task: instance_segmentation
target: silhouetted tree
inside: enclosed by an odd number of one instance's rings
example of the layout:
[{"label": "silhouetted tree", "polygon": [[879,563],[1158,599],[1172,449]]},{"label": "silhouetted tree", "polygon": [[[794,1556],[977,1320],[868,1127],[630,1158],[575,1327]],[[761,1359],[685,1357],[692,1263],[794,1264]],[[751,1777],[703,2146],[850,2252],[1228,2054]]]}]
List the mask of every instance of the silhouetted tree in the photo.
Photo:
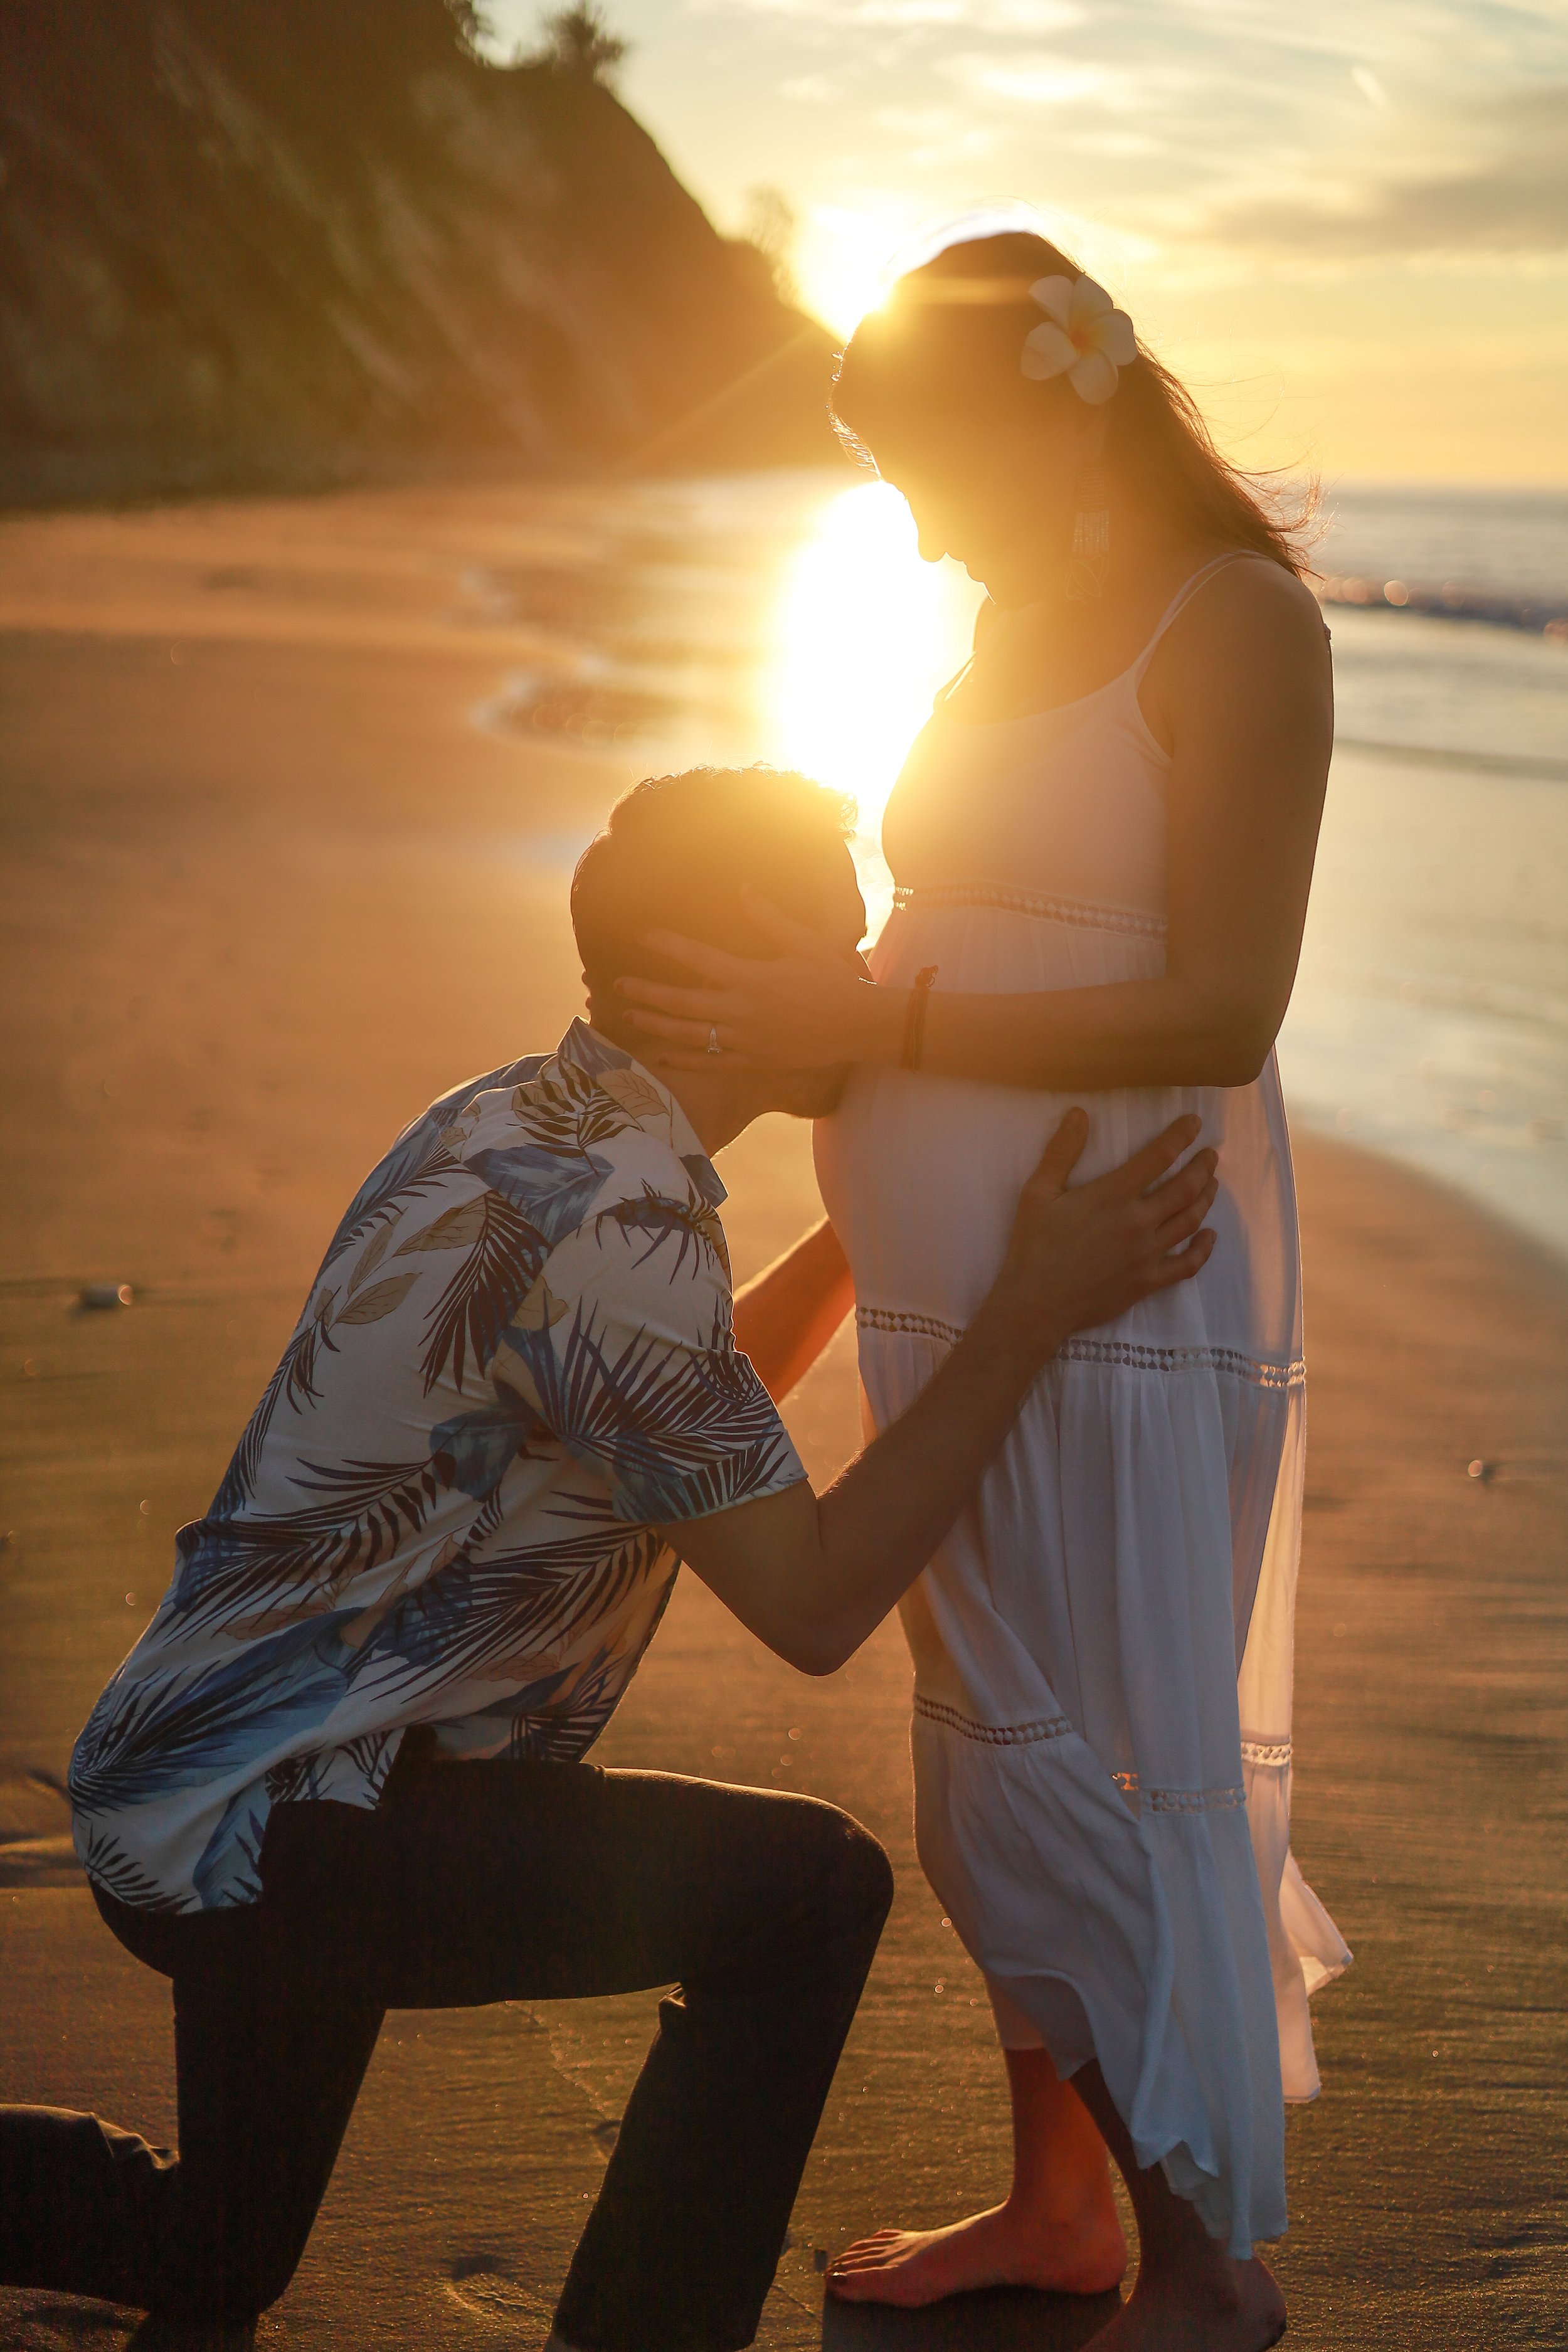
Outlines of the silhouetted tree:
[{"label": "silhouetted tree", "polygon": [[493,40],[493,26],[479,0],[444,0],[448,12],[456,21],[460,41],[469,54],[478,57],[484,53],[484,44]]},{"label": "silhouetted tree", "polygon": [[548,14],[543,22],[544,42],[529,61],[546,66],[569,78],[609,83],[628,52],[628,42],[610,30],[601,8],[595,5],[577,5]]}]

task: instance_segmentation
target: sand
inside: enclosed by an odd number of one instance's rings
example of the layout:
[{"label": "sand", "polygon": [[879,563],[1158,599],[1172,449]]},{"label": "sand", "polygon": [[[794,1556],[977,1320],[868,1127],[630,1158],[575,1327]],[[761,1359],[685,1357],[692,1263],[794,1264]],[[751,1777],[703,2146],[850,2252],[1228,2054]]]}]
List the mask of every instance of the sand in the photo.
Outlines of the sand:
[{"label": "sand", "polygon": [[[70,1857],[59,1787],[75,1729],[168,1578],[174,1528],[205,1506],[344,1199],[405,1118],[462,1074],[552,1042],[578,1006],[563,891],[572,848],[628,775],[626,756],[488,734],[470,717],[509,669],[563,657],[549,631],[475,616],[462,574],[498,539],[560,556],[593,526],[583,495],[466,492],[374,495],[0,525],[0,787],[5,794],[4,1201],[0,1559],[0,2096],[88,2106],[156,2137],[174,2135],[167,1991],[100,1927]],[[1355,1969],[1317,2008],[1325,2096],[1290,2124],[1293,2232],[1278,2255],[1302,2348],[1561,2345],[1568,2126],[1563,2028],[1568,1276],[1451,1195],[1343,1147],[1301,1138],[1312,1430],[1299,1635],[1297,1853],[1357,1952]],[[920,1878],[910,1835],[906,1660],[892,1626],[830,1682],[806,1682],[763,1652],[688,1579],[600,1758],[808,1790],[849,1806],[889,1843],[900,1893],[807,2176],[761,2340],[772,2348],[1075,2344],[1104,2314],[1026,2295],[977,2298],[924,2316],[823,2311],[816,2252],[887,2219],[936,2222],[1001,2192],[1007,2166],[1006,2107],[980,1986]],[[390,2019],[305,2263],[258,2341],[336,2348],[538,2343],[652,2021],[653,1998]],[[816,1212],[805,1134],[769,1120],[724,1156],[738,1272],[762,1264]],[[812,1469],[829,1471],[854,1445],[853,1363],[843,1334],[788,1413]],[[0,2346],[53,2347],[130,2336],[133,2315],[0,2289]],[[83,1283],[133,1285],[129,1310],[78,1311]]]}]

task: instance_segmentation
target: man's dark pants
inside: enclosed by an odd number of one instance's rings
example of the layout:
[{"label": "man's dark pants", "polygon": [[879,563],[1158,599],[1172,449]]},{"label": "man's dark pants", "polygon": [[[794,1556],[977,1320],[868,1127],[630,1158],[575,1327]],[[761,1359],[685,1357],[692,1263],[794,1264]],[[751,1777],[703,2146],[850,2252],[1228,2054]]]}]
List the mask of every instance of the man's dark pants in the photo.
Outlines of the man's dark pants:
[{"label": "man's dark pants", "polygon": [[262,1851],[260,1903],[209,1915],[158,1915],[98,1897],[106,1919],[130,1950],[174,1980],[180,2158],[89,2116],[39,2108],[0,2108],[0,2282],[79,2293],[195,2320],[247,2317],[283,2293],[304,2250],[385,2011],[608,1994],[673,1983],[556,2312],[557,2332],[586,2352],[729,2352],[752,2340],[813,2137],[891,1897],[891,1873],[880,1846],[844,1813],[808,1799],[576,1764],[429,1762],[409,1741],[374,1813],[324,1801],[279,1806],[270,1817]]}]

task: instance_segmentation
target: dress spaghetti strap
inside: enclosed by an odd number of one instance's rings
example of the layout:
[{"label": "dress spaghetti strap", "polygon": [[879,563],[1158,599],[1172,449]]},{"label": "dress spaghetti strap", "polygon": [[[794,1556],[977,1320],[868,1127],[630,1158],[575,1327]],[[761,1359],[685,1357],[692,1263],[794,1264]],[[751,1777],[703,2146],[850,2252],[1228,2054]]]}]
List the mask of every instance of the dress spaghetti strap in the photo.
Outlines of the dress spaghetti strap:
[{"label": "dress spaghetti strap", "polygon": [[[1215,557],[1191,575],[1177,591],[1139,655],[1128,667],[1097,689],[1041,709],[1013,714],[997,720],[969,723],[983,725],[1012,725],[1030,719],[1049,717],[1090,701],[1115,689],[1137,695],[1155,653],[1164,635],[1196,593],[1215,572],[1235,562],[1244,561],[1273,561],[1258,551],[1235,548]],[[959,670],[938,689],[932,703],[933,715],[942,710],[973,672],[976,656],[973,651]],[[995,625],[998,629],[1005,625],[1005,618]]]},{"label": "dress spaghetti strap", "polygon": [[1248,560],[1268,561],[1271,560],[1251,550],[1230,550],[1213,559],[1190,576],[1177,591],[1141,654],[1125,675],[1134,693],[1140,688],[1154,654],[1166,632],[1201,587],[1220,570],[1237,562]]}]

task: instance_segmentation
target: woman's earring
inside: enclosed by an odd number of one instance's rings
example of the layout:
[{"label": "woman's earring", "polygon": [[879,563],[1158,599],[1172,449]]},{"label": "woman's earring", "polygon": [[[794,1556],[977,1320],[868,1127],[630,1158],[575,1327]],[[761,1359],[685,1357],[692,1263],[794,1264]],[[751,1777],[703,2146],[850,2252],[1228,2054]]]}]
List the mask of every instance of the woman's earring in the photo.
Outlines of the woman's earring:
[{"label": "woman's earring", "polygon": [[1110,549],[1110,515],[1105,475],[1096,464],[1086,467],[1079,475],[1070,558],[1066,580],[1066,596],[1076,601],[1097,597],[1102,593],[1109,567]]}]

